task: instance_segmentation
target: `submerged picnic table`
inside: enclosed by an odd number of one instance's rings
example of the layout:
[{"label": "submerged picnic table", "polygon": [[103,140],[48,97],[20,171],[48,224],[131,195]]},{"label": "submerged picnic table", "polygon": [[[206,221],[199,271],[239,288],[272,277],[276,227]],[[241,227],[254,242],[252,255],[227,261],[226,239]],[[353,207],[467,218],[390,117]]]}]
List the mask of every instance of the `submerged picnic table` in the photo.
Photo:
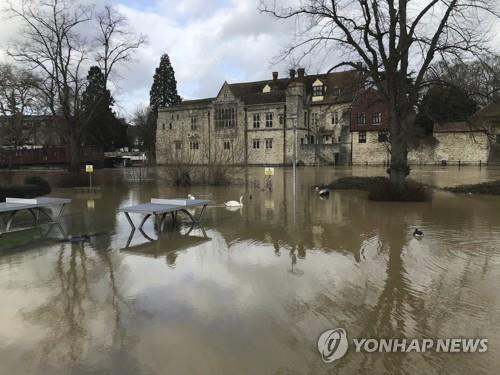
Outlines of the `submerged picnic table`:
[{"label": "submerged picnic table", "polygon": [[[120,208],[119,211],[124,213],[133,230],[137,229],[136,228],[130,216],[131,213],[141,214],[145,215],[138,228],[141,231],[144,224],[149,217],[154,216],[157,223],[162,224],[166,216],[170,213],[174,222],[176,217],[177,212],[182,212],[189,216],[193,223],[199,223],[203,216],[205,210],[210,201],[197,199],[182,199],[178,198],[174,199],[164,199],[152,198],[150,203],[141,204]],[[187,210],[194,207],[203,207],[198,217],[196,218]]]},{"label": "submerged picnic table", "polygon": [[[52,224],[56,224],[60,225],[59,220],[66,204],[71,203],[70,199],[50,197],[39,197],[32,199],[6,198],[6,202],[0,203],[0,236],[5,233],[36,228],[42,225]],[[15,216],[22,211],[29,211],[33,219],[33,225],[28,227],[18,228],[11,231],[12,224]],[[47,209],[52,206],[59,206],[61,207],[59,211],[55,216],[53,212]],[[45,216],[49,221],[40,222],[40,217],[41,215]]]}]

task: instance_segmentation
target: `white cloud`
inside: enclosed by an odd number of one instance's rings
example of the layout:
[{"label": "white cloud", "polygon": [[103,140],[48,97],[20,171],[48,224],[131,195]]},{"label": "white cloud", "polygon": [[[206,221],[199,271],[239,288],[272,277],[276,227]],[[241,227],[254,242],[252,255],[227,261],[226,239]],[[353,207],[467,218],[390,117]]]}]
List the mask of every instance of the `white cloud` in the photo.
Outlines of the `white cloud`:
[{"label": "white cloud", "polygon": [[[113,0],[111,1],[129,20],[131,25],[137,32],[147,35],[150,43],[137,51],[134,61],[120,68],[115,80],[118,86],[114,94],[119,106],[119,111],[129,116],[138,105],[148,104],[153,73],[163,53],[168,53],[176,73],[179,93],[186,98],[198,98],[216,95],[224,80],[232,82],[270,78],[272,70],[278,70],[282,76],[286,69],[286,62],[272,67],[272,62],[286,42],[293,36],[295,29],[293,21],[279,21],[258,11],[259,0],[171,0]],[[0,27],[0,62],[7,57],[3,51],[10,39],[18,34],[18,21],[3,18]],[[101,5],[111,2],[104,0],[82,0],[88,3],[97,3]],[[497,23],[496,28],[500,36],[500,24]],[[319,68],[313,65],[310,70],[315,71]],[[500,39],[498,35],[496,45],[500,45]]]},{"label": "white cloud", "polygon": [[179,93],[186,98],[214,96],[224,81],[239,81],[265,78],[270,77],[272,68],[270,63],[291,31],[291,25],[274,20],[258,11],[258,2],[251,0],[241,0],[229,2],[222,2],[209,6],[203,0],[191,0],[181,2],[159,1],[154,8],[139,9],[124,5],[119,5],[119,10],[126,16],[137,31],[147,35],[150,43],[137,54],[135,62],[122,70],[121,77],[128,77],[121,85],[124,91],[119,98],[128,103],[132,91],[135,100],[143,93],[143,100],[147,101],[148,91],[152,81],[152,75],[162,53],[168,53],[175,69]]}]

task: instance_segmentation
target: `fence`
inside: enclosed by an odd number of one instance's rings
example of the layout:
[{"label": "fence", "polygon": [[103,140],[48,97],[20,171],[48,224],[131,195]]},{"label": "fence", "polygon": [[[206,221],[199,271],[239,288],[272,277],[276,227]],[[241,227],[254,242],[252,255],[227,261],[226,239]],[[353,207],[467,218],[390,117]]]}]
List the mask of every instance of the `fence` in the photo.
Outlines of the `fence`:
[{"label": "fence", "polygon": [[[29,166],[52,165],[64,165],[70,163],[70,153],[69,146],[50,146],[46,147],[33,149],[0,149],[0,166],[3,167]],[[90,163],[100,165],[104,159],[104,154],[101,148],[91,146],[82,147],[81,157],[82,163]]]},{"label": "fence", "polygon": [[[454,160],[441,160],[443,161],[427,162],[418,162],[412,161],[407,163],[410,166],[437,166],[441,167],[454,166],[458,167],[475,166],[479,167],[488,166],[500,166],[500,162],[496,161],[495,162],[489,161],[484,161],[480,160],[476,161],[466,160],[468,161]],[[370,162],[366,161],[368,162],[351,163],[351,165],[360,166],[382,166],[387,167],[391,164],[388,162]]]}]

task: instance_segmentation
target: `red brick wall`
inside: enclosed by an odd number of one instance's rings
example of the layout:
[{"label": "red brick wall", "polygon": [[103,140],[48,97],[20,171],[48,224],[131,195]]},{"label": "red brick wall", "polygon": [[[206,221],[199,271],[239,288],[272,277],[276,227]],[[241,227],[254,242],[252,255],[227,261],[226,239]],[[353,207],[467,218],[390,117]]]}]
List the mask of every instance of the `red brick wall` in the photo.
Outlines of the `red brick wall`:
[{"label": "red brick wall", "polygon": [[[353,104],[351,109],[350,126],[352,132],[365,131],[370,131],[389,130],[389,112],[385,103],[381,95],[376,90],[370,89],[358,97]],[[377,112],[381,113],[381,121],[380,125],[372,125],[372,114]],[[365,125],[358,124],[358,114],[364,113],[366,120]]]}]

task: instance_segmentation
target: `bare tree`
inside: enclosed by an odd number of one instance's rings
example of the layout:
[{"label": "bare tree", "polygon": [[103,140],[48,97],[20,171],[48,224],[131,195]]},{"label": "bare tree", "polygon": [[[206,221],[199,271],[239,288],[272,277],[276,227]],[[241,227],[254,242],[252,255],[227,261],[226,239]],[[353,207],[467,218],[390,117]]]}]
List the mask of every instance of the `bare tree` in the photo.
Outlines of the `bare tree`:
[{"label": "bare tree", "polygon": [[26,120],[26,116],[40,114],[41,106],[40,96],[37,87],[38,81],[32,73],[26,70],[15,69],[12,65],[6,64],[0,64],[0,116],[2,117],[0,123],[0,144],[12,146],[16,148],[28,142],[33,129],[31,129]]},{"label": "bare tree", "polygon": [[107,83],[115,65],[121,62],[126,62],[131,60],[134,51],[147,42],[145,35],[138,35],[132,32],[126,18],[111,7],[107,5],[102,12],[97,14],[96,18],[99,26],[99,35],[96,39],[100,46],[96,54],[96,60],[101,68]]},{"label": "bare tree", "polygon": [[117,63],[129,60],[132,51],[144,42],[135,40],[127,41],[126,21],[109,7],[106,12],[96,18],[103,34],[98,39],[104,47],[104,52],[95,51],[93,41],[84,37],[84,30],[90,27],[94,19],[94,8],[71,0],[48,0],[41,2],[33,0],[23,0],[19,2],[8,2],[7,10],[11,15],[20,19],[24,27],[22,38],[9,48],[8,53],[12,58],[37,72],[43,80],[40,88],[45,96],[51,113],[62,118],[71,152],[70,170],[79,170],[81,162],[81,149],[85,128],[93,113],[93,108],[87,109],[82,105],[82,96],[86,83],[86,70],[91,64],[92,51],[96,54],[98,62],[103,64],[107,80]]},{"label": "bare tree", "polygon": [[143,106],[137,108],[134,112],[132,119],[133,126],[129,130],[129,134],[133,139],[129,142],[132,144],[136,144],[140,151],[145,151],[147,154],[148,163],[152,160],[154,160],[153,151],[154,153],[154,145],[156,141],[156,131],[155,118],[149,106]]},{"label": "bare tree", "polygon": [[49,98],[48,102],[51,112],[54,116],[59,115],[64,119],[71,151],[71,170],[78,170],[80,166],[81,140],[84,111],[81,104],[81,94],[84,88],[84,74],[82,74],[83,64],[87,57],[88,45],[79,32],[81,25],[88,23],[92,17],[92,9],[84,6],[75,6],[67,0],[51,0],[41,3],[29,0],[21,1],[19,6],[9,3],[9,12],[22,20],[24,27],[24,38],[7,51],[11,57],[43,75],[44,81],[41,87],[45,95]]},{"label": "bare tree", "polygon": [[211,185],[227,185],[234,181],[234,177],[243,170],[245,159],[244,155],[246,151],[245,138],[242,134],[236,135],[233,130],[227,129],[218,129],[210,141],[205,136],[202,142],[202,146],[201,161],[208,167],[203,169],[204,174],[202,180]]},{"label": "bare tree", "polygon": [[234,177],[243,169],[245,152],[244,137],[238,136],[231,130],[223,129],[225,130],[218,130],[216,136],[210,136],[206,135],[186,138],[182,135],[172,138],[171,142],[165,144],[162,151],[167,167],[166,171],[170,181],[177,185],[203,184],[214,185],[227,185],[234,181]]},{"label": "bare tree", "polygon": [[441,60],[432,66],[428,73],[428,79],[443,85],[449,85],[459,87],[477,102],[480,106],[484,106],[496,100],[500,99],[500,55],[488,55],[486,56],[481,56],[471,61],[463,61],[459,60],[447,61]]},{"label": "bare tree", "polygon": [[[363,73],[382,94],[389,109],[391,154],[390,178],[392,185],[402,190],[409,171],[407,159],[409,130],[415,125],[416,107],[422,89],[426,84],[426,74],[432,63],[439,59],[458,58],[487,53],[487,34],[484,26],[490,20],[498,18],[495,0],[425,0],[417,2],[408,0],[305,0],[296,6],[282,7],[274,4],[261,3],[261,10],[279,19],[298,19],[298,36],[283,54],[299,53],[303,58],[325,51],[335,51],[345,60],[333,65],[331,70],[344,66],[350,67]],[[356,64],[360,59],[363,64]]]}]

